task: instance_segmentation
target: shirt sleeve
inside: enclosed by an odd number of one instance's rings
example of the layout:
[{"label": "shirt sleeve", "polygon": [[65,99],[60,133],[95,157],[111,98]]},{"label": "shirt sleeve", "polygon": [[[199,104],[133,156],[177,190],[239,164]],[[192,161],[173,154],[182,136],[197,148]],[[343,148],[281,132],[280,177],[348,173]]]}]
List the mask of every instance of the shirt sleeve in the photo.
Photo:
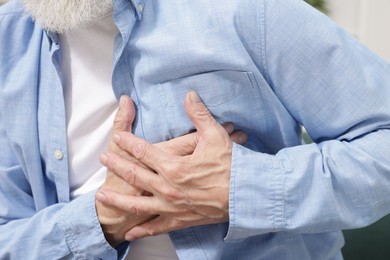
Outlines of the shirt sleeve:
[{"label": "shirt sleeve", "polygon": [[58,203],[35,212],[33,199],[28,194],[28,186],[19,173],[16,168],[6,170],[2,168],[0,171],[0,197],[1,201],[0,208],[0,259],[7,259],[117,259],[117,251],[106,242],[96,215],[94,197],[94,192],[91,192],[69,203]]},{"label": "shirt sleeve", "polygon": [[[62,187],[55,177],[51,179],[47,177],[48,167],[37,143],[39,139],[36,122],[34,118],[34,108],[38,106],[32,86],[37,78],[27,76],[36,74],[39,69],[40,58],[36,56],[39,52],[47,53],[41,50],[40,42],[48,43],[42,39],[42,29],[34,27],[30,17],[23,13],[23,9],[18,1],[10,1],[0,12],[0,38],[7,41],[1,40],[0,57],[0,193],[0,259],[116,259],[126,248],[116,250],[108,244],[101,229],[96,213],[94,196],[96,192],[91,192],[69,202],[64,198],[59,198],[58,188],[66,189],[65,183]],[[57,175],[66,174],[66,169]],[[32,62],[26,62],[30,58]],[[48,133],[43,131],[42,135]],[[45,71],[49,71],[48,66]]]},{"label": "shirt sleeve", "polygon": [[[49,204],[53,193],[48,185],[40,181],[41,172],[36,172],[36,177],[32,175],[28,179],[24,173],[22,165],[18,164],[11,147],[8,143],[6,135],[0,125],[0,145],[1,149],[0,164],[0,259],[117,259],[117,251],[106,242],[98,220],[95,208],[95,192],[88,193],[69,203],[54,203],[50,206],[44,207],[40,210],[38,205]],[[0,115],[0,121],[4,121]],[[40,194],[45,192],[47,196]]]},{"label": "shirt sleeve", "polygon": [[263,34],[266,66],[264,76],[275,94],[296,121],[304,126],[315,142],[313,144],[284,148],[274,155],[255,152],[234,144],[230,190],[230,226],[226,240],[240,240],[249,236],[281,231],[305,233],[317,233],[362,227],[372,223],[390,212],[390,105],[390,68],[388,64],[359,43],[322,14],[310,7],[302,1],[294,0],[264,1],[265,5]]}]

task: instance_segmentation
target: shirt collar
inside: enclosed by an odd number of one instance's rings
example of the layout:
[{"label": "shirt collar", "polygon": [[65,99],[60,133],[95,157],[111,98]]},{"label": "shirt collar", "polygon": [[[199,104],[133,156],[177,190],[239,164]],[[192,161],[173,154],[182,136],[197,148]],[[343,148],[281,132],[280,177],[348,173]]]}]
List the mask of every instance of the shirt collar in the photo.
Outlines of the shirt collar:
[{"label": "shirt collar", "polygon": [[142,18],[142,15],[144,10],[145,2],[147,0],[132,0],[133,4],[134,7],[137,14],[139,20],[143,19]]},{"label": "shirt collar", "polygon": [[130,6],[133,8],[138,19],[139,20],[143,19],[142,18],[144,8],[146,0],[113,0],[114,11],[117,13],[117,12],[121,12],[124,8],[128,8]]},{"label": "shirt collar", "polygon": [[[146,0],[113,0],[114,12],[119,12],[125,8],[129,8],[130,7],[134,8],[135,12],[137,16],[138,20],[141,20]],[[45,32],[47,36],[51,46],[55,46],[59,44],[59,36],[57,33],[51,32],[45,30]]]},{"label": "shirt collar", "polygon": [[54,50],[53,45],[56,48],[58,48],[59,42],[59,34],[50,31],[44,30],[45,33],[49,42],[50,48],[52,52]]}]

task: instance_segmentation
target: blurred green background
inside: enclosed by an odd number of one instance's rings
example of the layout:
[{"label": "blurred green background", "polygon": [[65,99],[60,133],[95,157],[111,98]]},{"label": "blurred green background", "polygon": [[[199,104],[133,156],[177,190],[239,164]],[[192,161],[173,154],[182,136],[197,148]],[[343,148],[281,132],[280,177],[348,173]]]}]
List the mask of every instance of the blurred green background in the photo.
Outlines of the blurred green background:
[{"label": "blurred green background", "polygon": [[305,0],[306,2],[323,12],[326,12],[326,9],[325,0]]}]

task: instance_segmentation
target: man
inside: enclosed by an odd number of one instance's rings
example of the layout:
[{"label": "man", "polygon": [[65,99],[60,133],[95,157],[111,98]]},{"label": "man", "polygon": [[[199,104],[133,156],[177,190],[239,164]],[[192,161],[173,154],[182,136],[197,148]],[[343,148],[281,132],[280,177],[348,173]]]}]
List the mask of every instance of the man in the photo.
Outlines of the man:
[{"label": "man", "polygon": [[[200,259],[341,259],[342,236],[339,230],[367,225],[389,213],[390,131],[390,67],[319,13],[299,0],[227,1],[132,1],[124,0],[104,1],[93,0],[69,1],[15,0],[6,5],[0,13],[1,28],[0,71],[0,144],[2,148],[0,163],[0,246],[0,258],[52,259],[57,258]],[[309,146],[300,144],[300,125],[304,125],[315,142]],[[230,138],[242,144],[232,143],[222,124],[232,134],[232,124],[246,133],[236,132]],[[103,151],[100,160],[109,170],[105,180],[106,170],[96,160]],[[115,118],[113,133],[110,143],[111,121]],[[116,117],[116,99],[122,101]]]}]

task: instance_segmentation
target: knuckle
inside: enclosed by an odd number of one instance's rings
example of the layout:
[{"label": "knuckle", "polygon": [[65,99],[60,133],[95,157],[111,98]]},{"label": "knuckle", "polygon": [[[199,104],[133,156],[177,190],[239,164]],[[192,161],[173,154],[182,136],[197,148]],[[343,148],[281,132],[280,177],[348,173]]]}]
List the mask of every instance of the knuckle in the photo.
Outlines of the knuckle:
[{"label": "knuckle", "polygon": [[117,160],[117,156],[115,154],[109,153],[108,153],[105,165],[109,170],[118,171],[120,169],[120,165]]},{"label": "knuckle", "polygon": [[202,106],[203,107],[199,107],[196,112],[197,116],[204,117],[206,117],[207,118],[212,116],[210,112],[206,107]]},{"label": "knuckle", "polygon": [[181,177],[181,168],[179,164],[173,164],[172,166],[171,164],[170,170],[169,170],[171,174],[174,178],[178,178]]},{"label": "knuckle", "polygon": [[120,110],[115,118],[113,123],[114,127],[115,130],[119,131],[121,130],[131,123],[130,119],[127,117],[123,115],[123,112],[122,114]]},{"label": "knuckle", "polygon": [[142,161],[145,158],[147,150],[147,144],[144,142],[137,142],[134,146],[133,150],[133,154],[137,159]]},{"label": "knuckle", "polygon": [[162,193],[166,201],[170,203],[174,203],[183,200],[183,196],[181,192],[173,188],[169,187],[167,188],[165,188]]},{"label": "knuckle", "polygon": [[135,216],[140,216],[141,214],[139,204],[137,201],[132,201],[134,202],[129,202],[127,205],[127,211],[133,213],[137,215]]},{"label": "knuckle", "polygon": [[122,122],[121,118],[118,118],[118,116],[114,119],[113,126],[114,130],[119,130],[122,124]]},{"label": "knuckle", "polygon": [[114,124],[114,129],[119,130],[121,128],[123,121],[121,117],[119,116],[118,118],[118,116],[114,119],[113,126]]},{"label": "knuckle", "polygon": [[134,165],[130,165],[125,172],[124,177],[124,179],[128,184],[133,185],[136,183],[138,174],[138,170],[136,166]]},{"label": "knuckle", "polygon": [[183,164],[178,162],[178,163],[172,165],[170,171],[171,176],[175,181],[175,183],[183,185],[189,182],[191,178],[189,174],[188,173],[187,175],[188,171],[187,167]]},{"label": "knuckle", "polygon": [[149,236],[154,236],[158,235],[158,232],[155,230],[151,228],[146,228],[145,231]]},{"label": "knuckle", "polygon": [[166,201],[170,202],[174,202],[176,199],[176,190],[175,192],[172,188],[168,187],[168,188],[163,189],[162,193]]},{"label": "knuckle", "polygon": [[162,163],[161,163],[160,167],[162,172],[170,176],[174,180],[178,180],[180,177],[181,179],[182,172],[182,168],[183,168],[179,162],[170,161],[166,161]]}]

